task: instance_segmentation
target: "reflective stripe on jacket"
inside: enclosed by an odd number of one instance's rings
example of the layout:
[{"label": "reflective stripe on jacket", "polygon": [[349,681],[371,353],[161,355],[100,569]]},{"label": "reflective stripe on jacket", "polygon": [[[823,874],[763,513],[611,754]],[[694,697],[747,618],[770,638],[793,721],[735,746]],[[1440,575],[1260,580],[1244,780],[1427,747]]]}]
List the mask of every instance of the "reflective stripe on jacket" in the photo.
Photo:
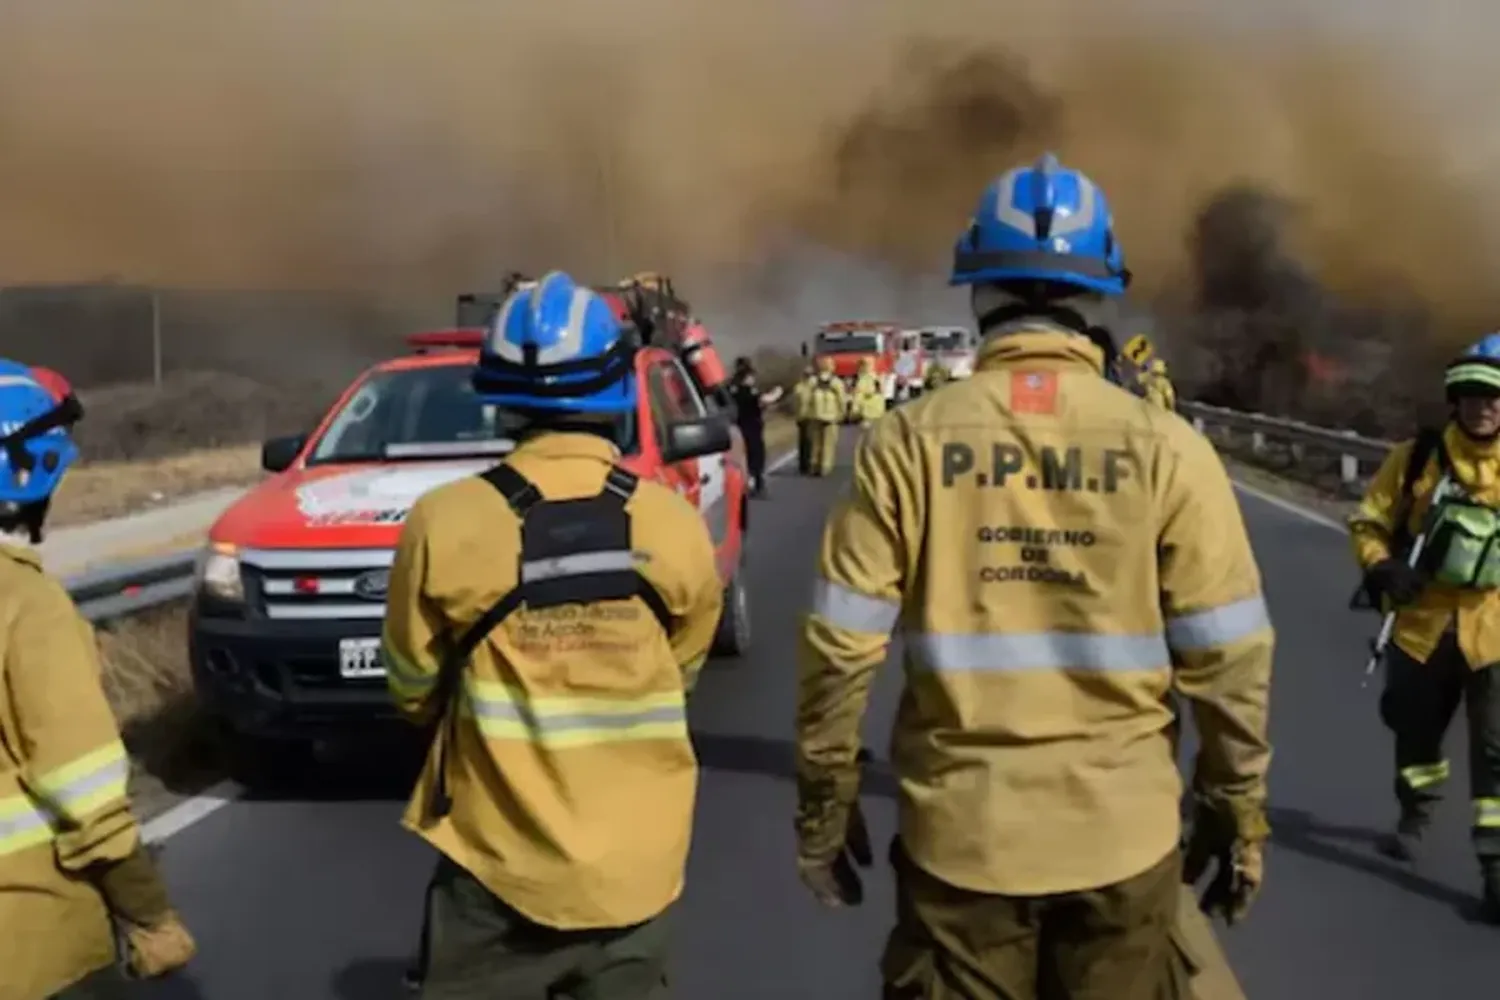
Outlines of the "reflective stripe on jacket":
[{"label": "reflective stripe on jacket", "polygon": [[[724,600],[713,545],[702,517],[688,501],[655,482],[642,480],[629,504],[635,565],[662,596],[675,623],[670,636],[640,599],[517,611],[480,644],[464,674],[462,712],[447,779],[454,803],[448,816],[431,822],[425,807],[434,784],[436,753],[430,756],[403,822],[531,920],[557,929],[620,928],[660,914],[682,891],[698,771],[686,724],[685,695],[708,654]],[[401,712],[418,721],[432,717],[442,647],[517,585],[520,537],[516,516],[497,491],[475,476],[440,488],[420,498],[405,523],[392,572],[383,642],[391,692]],[[508,460],[549,499],[595,496],[619,452],[592,435],[549,433],[524,441]],[[570,567],[549,564],[536,570],[554,574]]]},{"label": "reflective stripe on jacket", "polygon": [[822,543],[820,578],[804,631],[798,720],[801,845],[805,854],[827,852],[841,838],[868,691],[897,627],[904,641],[906,682],[890,751],[901,786],[900,832],[914,860],[945,882],[974,891],[1027,895],[1080,890],[1122,881],[1153,866],[1179,841],[1180,782],[1172,740],[1175,718],[1168,697],[1174,686],[1191,703],[1202,740],[1197,777],[1203,793],[1241,811],[1263,808],[1269,753],[1266,730],[1273,633],[1261,595],[1260,577],[1228,475],[1210,444],[1183,421],[1104,381],[1098,349],[1072,334],[1041,330],[989,338],[972,377],[889,414],[865,436],[856,454],[852,489],[831,514]]},{"label": "reflective stripe on jacket", "polygon": [[90,866],[121,861],[135,851],[140,834],[127,800],[128,761],[113,714],[105,698],[93,634],[60,584],[45,574],[33,549],[0,543],[0,934],[4,955],[0,977],[0,1000],[43,1000],[115,960],[113,932],[103,900],[84,873]]},{"label": "reflective stripe on jacket", "polygon": [[[1413,603],[1398,610],[1392,637],[1393,644],[1418,662],[1426,662],[1456,614],[1458,646],[1471,667],[1477,669],[1500,663],[1500,591],[1467,590],[1430,582]],[[1372,480],[1358,508],[1348,520],[1354,554],[1363,570],[1392,555],[1390,546],[1405,470],[1414,442],[1406,440],[1390,452]],[[1459,485],[1476,502],[1500,509],[1500,442],[1475,443],[1451,423],[1443,432],[1443,442]],[[1414,485],[1407,526],[1413,539],[1422,529],[1441,471],[1434,453]]]}]

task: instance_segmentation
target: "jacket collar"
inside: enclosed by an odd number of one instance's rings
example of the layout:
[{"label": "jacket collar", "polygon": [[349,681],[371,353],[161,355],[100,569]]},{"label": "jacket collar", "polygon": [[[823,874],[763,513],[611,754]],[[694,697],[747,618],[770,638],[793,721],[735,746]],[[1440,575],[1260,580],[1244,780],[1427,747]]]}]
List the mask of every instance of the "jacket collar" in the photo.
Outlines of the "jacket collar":
[{"label": "jacket collar", "polygon": [[590,458],[613,464],[621,457],[621,451],[615,444],[600,436],[586,432],[570,431],[540,431],[522,439],[510,456],[544,459],[565,458]]},{"label": "jacket collar", "polygon": [[1084,337],[1042,320],[1027,320],[1003,325],[985,332],[975,364],[975,371],[998,370],[1022,365],[1051,370],[1090,369],[1096,374],[1103,374],[1104,356],[1100,348]]},{"label": "jacket collar", "polygon": [[24,536],[5,533],[0,533],[0,555],[15,562],[39,569],[43,567],[40,553],[35,546],[31,545],[28,539]]}]

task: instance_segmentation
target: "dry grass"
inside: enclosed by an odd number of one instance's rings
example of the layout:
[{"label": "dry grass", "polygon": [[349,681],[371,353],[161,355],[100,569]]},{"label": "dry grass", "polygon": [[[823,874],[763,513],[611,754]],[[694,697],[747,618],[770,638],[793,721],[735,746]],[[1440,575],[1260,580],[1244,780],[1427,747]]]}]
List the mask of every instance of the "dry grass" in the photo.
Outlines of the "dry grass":
[{"label": "dry grass", "polygon": [[[188,660],[186,605],[177,604],[99,626],[98,641],[106,693],[139,771],[149,778],[142,783],[149,792],[159,791],[161,786],[174,792],[186,792],[206,786],[218,777],[216,749],[210,732],[197,708]],[[152,812],[149,801],[140,808]]]},{"label": "dry grass", "polygon": [[48,523],[56,527],[114,518],[208,490],[253,483],[260,476],[259,445],[241,445],[216,449],[198,449],[170,456],[137,460],[83,463],[69,473],[55,499]]}]

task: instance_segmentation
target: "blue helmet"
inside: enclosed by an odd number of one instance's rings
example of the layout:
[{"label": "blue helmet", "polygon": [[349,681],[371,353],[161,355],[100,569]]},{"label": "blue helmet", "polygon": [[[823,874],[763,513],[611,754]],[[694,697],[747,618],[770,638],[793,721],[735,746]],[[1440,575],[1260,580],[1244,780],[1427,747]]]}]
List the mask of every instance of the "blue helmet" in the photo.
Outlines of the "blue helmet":
[{"label": "blue helmet", "polygon": [[0,360],[0,513],[12,514],[22,507],[45,500],[55,492],[67,470],[78,459],[78,450],[69,434],[69,427],[81,414],[81,409],[71,395],[61,401],[40,381],[29,367],[9,360]]},{"label": "blue helmet", "polygon": [[950,285],[1001,284],[1012,281],[1050,281],[1108,295],[1122,295],[1131,279],[1114,236],[1112,216],[1105,194],[1084,173],[1062,167],[1050,152],[1033,166],[1012,169],[991,183],[982,195],[967,230],[956,243]]},{"label": "blue helmet", "polygon": [[485,337],[472,384],[485,403],[534,410],[612,415],[632,411],[636,404],[634,362],[637,344],[605,298],[561,272],[550,272],[531,287],[514,292],[495,313]]},{"label": "blue helmet", "polygon": [[1445,372],[1445,388],[1450,399],[1466,388],[1477,389],[1487,394],[1500,394],[1500,333],[1492,333],[1482,338],[1468,348],[1448,366]]}]

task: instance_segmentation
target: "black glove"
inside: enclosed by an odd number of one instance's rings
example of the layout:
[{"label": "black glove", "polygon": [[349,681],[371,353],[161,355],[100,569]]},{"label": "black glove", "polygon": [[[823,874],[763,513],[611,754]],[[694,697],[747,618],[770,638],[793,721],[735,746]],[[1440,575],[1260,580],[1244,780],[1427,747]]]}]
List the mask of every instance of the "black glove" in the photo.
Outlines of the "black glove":
[{"label": "black glove", "polygon": [[1183,881],[1194,886],[1207,872],[1211,863],[1215,866],[1211,881],[1200,899],[1200,907],[1206,914],[1222,916],[1231,927],[1246,915],[1259,891],[1264,877],[1264,844],[1269,835],[1269,826],[1260,809],[1246,810],[1244,816],[1239,817],[1222,807],[1200,802],[1197,808],[1183,863]]},{"label": "black glove", "polygon": [[[869,833],[857,793],[849,808],[843,838],[837,851],[830,857],[801,855],[798,859],[799,877],[820,902],[829,907],[858,906],[863,902],[863,885],[857,868],[870,868],[874,862]],[[869,751],[861,749],[857,758],[861,770],[870,759]]]},{"label": "black glove", "polygon": [[1389,598],[1392,604],[1399,606],[1411,603],[1419,596],[1425,586],[1425,580],[1422,574],[1401,559],[1388,558],[1375,564],[1368,569],[1365,576],[1365,587],[1373,603],[1377,604],[1382,596]]}]

